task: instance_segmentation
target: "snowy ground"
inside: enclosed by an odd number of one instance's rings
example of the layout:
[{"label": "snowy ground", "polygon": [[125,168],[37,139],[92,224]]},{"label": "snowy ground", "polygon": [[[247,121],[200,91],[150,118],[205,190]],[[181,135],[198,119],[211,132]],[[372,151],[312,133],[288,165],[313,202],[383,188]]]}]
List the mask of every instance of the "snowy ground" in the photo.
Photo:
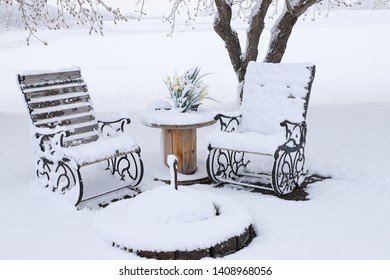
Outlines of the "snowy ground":
[{"label": "snowy ground", "polygon": [[[283,201],[275,197],[229,188],[216,189],[208,185],[195,185],[193,188],[226,195],[243,204],[254,218],[258,236],[247,248],[224,259],[390,259],[390,160],[388,146],[390,139],[390,11],[368,11],[335,11],[327,18],[319,18],[314,22],[300,22],[294,31],[284,61],[289,62],[311,62],[317,65],[317,72],[313,87],[308,114],[307,167],[320,174],[331,175],[333,179],[313,184],[308,189],[310,201],[302,202]],[[170,28],[156,18],[138,22],[134,21],[114,27],[108,26],[103,37],[86,35],[85,29],[56,32],[43,31],[39,35],[50,42],[47,47],[35,42],[30,48],[24,45],[24,33],[20,31],[7,31],[0,34],[0,259],[140,259],[136,256],[117,250],[104,243],[92,224],[97,211],[85,210],[77,211],[58,197],[38,187],[34,182],[34,169],[29,134],[29,121],[23,99],[16,85],[15,75],[23,71],[38,69],[54,69],[79,65],[87,82],[97,111],[104,112],[126,111],[130,113],[133,121],[127,131],[141,145],[146,174],[141,187],[145,189],[160,185],[153,181],[155,155],[159,153],[159,130],[142,126],[139,117],[141,112],[152,100],[164,98],[168,94],[162,81],[166,75],[195,66],[202,66],[202,71],[213,73],[204,79],[210,86],[211,95],[227,103],[235,101],[235,78],[222,42],[212,30],[209,20],[202,20],[193,31],[181,32],[187,28],[179,26],[178,31],[172,38],[166,36]],[[200,156],[206,155],[205,136],[213,127],[199,129],[198,145]],[[213,102],[207,102],[206,106],[213,106]]]}]

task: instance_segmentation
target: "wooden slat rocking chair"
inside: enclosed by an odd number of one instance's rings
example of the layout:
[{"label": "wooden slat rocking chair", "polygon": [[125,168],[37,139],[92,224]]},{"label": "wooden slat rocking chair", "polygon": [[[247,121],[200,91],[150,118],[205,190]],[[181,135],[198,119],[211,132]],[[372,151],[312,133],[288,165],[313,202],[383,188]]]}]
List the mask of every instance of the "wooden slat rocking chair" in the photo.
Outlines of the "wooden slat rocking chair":
[{"label": "wooden slat rocking chair", "polygon": [[140,154],[140,147],[128,136],[123,133],[125,124],[130,123],[130,119],[126,117],[120,117],[114,121],[97,121],[86,84],[78,67],[73,68],[49,72],[27,73],[18,75],[18,81],[28,107],[32,123],[32,129],[34,149],[36,160],[36,174],[44,186],[49,187],[52,191],[64,193],[71,198],[73,203],[77,205],[84,200],[84,181],[82,175],[82,167],[90,166],[96,163],[103,162],[108,163],[105,167],[118,181],[118,188],[115,186],[108,191],[98,194],[100,196],[127,188],[132,189],[141,182],[143,175],[143,165]]},{"label": "wooden slat rocking chair", "polygon": [[231,114],[220,114],[215,117],[220,121],[221,131],[212,132],[207,137],[209,152],[207,163],[207,170],[210,177],[215,183],[228,183],[274,191],[279,195],[287,195],[302,183],[305,177],[304,162],[305,164],[306,124],[306,117],[311,88],[315,73],[315,66],[310,64],[276,64],[251,62],[248,67],[245,79],[242,102],[239,111]]}]

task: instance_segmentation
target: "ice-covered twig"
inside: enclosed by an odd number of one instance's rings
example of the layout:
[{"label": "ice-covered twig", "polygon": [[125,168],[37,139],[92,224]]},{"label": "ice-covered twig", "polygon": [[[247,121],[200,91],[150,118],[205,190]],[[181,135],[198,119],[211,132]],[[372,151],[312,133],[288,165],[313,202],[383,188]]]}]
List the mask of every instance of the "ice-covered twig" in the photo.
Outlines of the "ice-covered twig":
[{"label": "ice-covered twig", "polygon": [[34,37],[46,45],[47,43],[39,38],[36,34],[39,28],[41,27],[53,30],[57,30],[63,28],[69,28],[67,22],[69,18],[73,18],[77,24],[90,26],[90,34],[92,31],[103,34],[103,21],[106,13],[110,15],[115,23],[120,20],[127,21],[126,17],[122,15],[119,9],[110,8],[103,0],[58,0],[54,2],[50,2],[49,0],[17,0],[13,1],[9,0],[0,0],[0,6],[10,7],[14,5],[17,7],[25,28],[29,33],[27,40],[28,45],[31,38]]}]

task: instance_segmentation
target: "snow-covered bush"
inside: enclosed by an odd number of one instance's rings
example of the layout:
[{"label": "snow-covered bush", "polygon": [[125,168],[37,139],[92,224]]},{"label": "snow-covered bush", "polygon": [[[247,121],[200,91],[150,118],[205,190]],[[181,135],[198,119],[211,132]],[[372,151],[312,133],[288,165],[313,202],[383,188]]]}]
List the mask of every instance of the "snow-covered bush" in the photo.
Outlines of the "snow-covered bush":
[{"label": "snow-covered bush", "polygon": [[[16,5],[9,6],[5,6],[0,0],[0,31],[19,30],[24,30],[25,28],[25,23]],[[42,28],[44,24],[39,24],[39,27]]]}]

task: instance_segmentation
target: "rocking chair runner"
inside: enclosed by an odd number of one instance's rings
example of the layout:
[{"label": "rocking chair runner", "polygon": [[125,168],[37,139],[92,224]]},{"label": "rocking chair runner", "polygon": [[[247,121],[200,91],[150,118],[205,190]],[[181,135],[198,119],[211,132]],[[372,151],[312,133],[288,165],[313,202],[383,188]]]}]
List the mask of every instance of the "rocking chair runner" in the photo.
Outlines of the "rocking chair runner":
[{"label": "rocking chair runner", "polygon": [[[291,192],[303,182],[305,157],[304,152],[306,140],[306,116],[311,88],[315,73],[315,66],[308,64],[276,64],[251,62],[248,66],[245,80],[242,103],[239,111],[232,114],[220,114],[215,117],[220,121],[221,131],[212,132],[207,137],[209,152],[207,163],[207,170],[210,177],[214,182],[235,184],[269,190],[273,190],[280,195],[285,195]],[[261,160],[260,156],[265,157],[273,157],[272,164],[259,164]],[[246,159],[249,155],[257,160],[251,161]],[[255,166],[256,170],[250,169],[253,164],[262,166]]]},{"label": "rocking chair runner", "polygon": [[18,81],[25,98],[33,125],[33,142],[35,146],[36,168],[36,174],[44,186],[49,187],[54,191],[58,191],[64,194],[72,192],[75,205],[79,204],[83,199],[84,187],[80,168],[107,160],[107,169],[122,182],[120,189],[128,187],[134,187],[139,184],[143,176],[143,164],[141,159],[139,146],[129,137],[123,133],[125,124],[131,123],[128,117],[121,117],[115,121],[110,122],[96,120],[95,114],[87,87],[78,68],[73,68],[54,72],[46,72],[18,75]]}]

